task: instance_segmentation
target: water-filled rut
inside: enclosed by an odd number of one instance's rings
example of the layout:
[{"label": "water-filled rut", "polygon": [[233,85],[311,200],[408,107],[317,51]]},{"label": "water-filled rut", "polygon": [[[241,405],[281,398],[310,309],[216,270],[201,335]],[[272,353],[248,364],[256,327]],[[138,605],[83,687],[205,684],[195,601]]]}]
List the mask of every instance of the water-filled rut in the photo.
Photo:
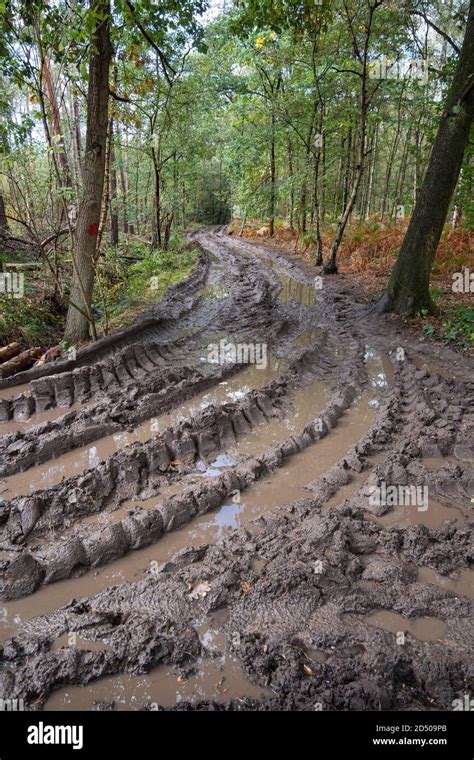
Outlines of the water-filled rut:
[{"label": "water-filled rut", "polygon": [[[297,709],[319,702],[333,709],[408,709],[426,702],[448,709],[471,656],[469,538],[471,473],[465,463],[472,420],[465,414],[474,389],[466,382],[431,374],[407,353],[400,355],[398,335],[366,318],[351,291],[329,281],[316,288],[312,269],[268,248],[228,238],[220,228],[192,233],[207,252],[189,284],[189,300],[120,340],[114,354],[113,340],[56,376],[51,374],[18,389],[0,388],[5,419],[0,442],[5,476],[0,511],[0,581],[0,696],[26,699],[28,709],[154,709],[161,705],[206,709],[220,701],[239,709]],[[231,367],[208,362],[209,345],[227,342],[268,345],[268,364]],[[412,675],[403,686],[386,674],[398,672],[401,655]],[[49,449],[56,427],[69,429],[61,448]],[[426,505],[402,497],[426,492]],[[399,501],[387,503],[382,499],[391,486]],[[90,384],[98,365],[101,379],[95,390]]]}]

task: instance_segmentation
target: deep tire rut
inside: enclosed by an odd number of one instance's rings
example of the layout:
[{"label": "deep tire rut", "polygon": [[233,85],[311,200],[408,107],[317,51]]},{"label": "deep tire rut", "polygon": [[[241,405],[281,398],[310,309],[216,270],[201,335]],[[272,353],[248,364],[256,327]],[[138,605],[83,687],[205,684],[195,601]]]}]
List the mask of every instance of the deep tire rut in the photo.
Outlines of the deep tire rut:
[{"label": "deep tire rut", "polygon": [[[474,393],[467,362],[456,358],[455,375],[449,373],[450,355],[432,356],[443,372],[421,369],[402,326],[388,319],[375,320],[357,300],[355,289],[342,278],[325,280],[323,290],[314,290],[312,268],[269,248],[226,237],[224,228],[196,230],[191,237],[204,248],[193,273],[135,325],[78,353],[78,360],[23,374],[17,382],[29,382],[29,391],[0,401],[0,420],[6,425],[26,423],[0,437],[0,472],[6,487],[21,477],[34,483],[37,467],[107,437],[124,437],[122,445],[99,463],[52,486],[0,501],[0,593],[7,633],[0,648],[0,697],[24,700],[30,710],[67,704],[80,709],[114,709],[118,693],[134,690],[119,678],[163,667],[182,674],[211,656],[201,627],[219,618],[221,656],[243,668],[238,700],[221,698],[211,678],[208,693],[170,705],[157,677],[139,706],[149,709],[151,703],[176,709],[451,709],[452,701],[473,687],[468,663],[472,660],[472,528]],[[207,345],[223,339],[267,344],[273,366],[269,379],[238,364],[213,365],[206,362]],[[427,511],[372,502],[370,493],[389,486],[428,488]],[[125,434],[206,392],[209,398],[178,420],[131,443]],[[130,561],[136,551],[139,579],[110,586],[106,567]],[[219,538],[210,540],[201,523],[204,514],[217,521],[231,505],[236,518]],[[69,602],[37,617],[35,598],[47,588]],[[84,687],[111,676],[109,699],[94,708],[93,692]],[[93,572],[105,574],[101,589],[92,595],[86,589]],[[70,598],[67,584],[80,577],[84,599]],[[262,448],[249,454],[243,446],[257,431]],[[82,646],[56,643],[71,632],[82,638]],[[37,424],[35,415],[58,409],[56,418]],[[158,563],[149,558],[164,543],[167,559]],[[232,380],[231,396],[221,395]]]}]

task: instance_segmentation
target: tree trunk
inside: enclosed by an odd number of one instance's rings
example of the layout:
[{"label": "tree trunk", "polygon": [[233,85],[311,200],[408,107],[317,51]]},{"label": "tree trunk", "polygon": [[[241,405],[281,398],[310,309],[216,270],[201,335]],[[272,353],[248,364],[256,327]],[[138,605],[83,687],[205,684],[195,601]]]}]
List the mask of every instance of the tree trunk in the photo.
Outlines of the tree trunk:
[{"label": "tree trunk", "polygon": [[70,187],[72,185],[68,159],[66,153],[61,125],[60,114],[51,74],[49,62],[46,55],[42,61],[42,67],[41,78],[45,86],[47,98],[49,105],[51,132],[57,141],[55,148],[58,152],[58,158],[61,169],[61,178],[63,187]]},{"label": "tree trunk", "polygon": [[113,124],[113,119],[112,121],[110,139],[110,207],[111,229],[111,242],[112,246],[117,246],[119,242],[119,223],[117,205],[117,174],[115,160],[115,148]]},{"label": "tree trunk", "polygon": [[269,220],[269,235],[272,239],[274,235],[275,229],[275,217],[276,195],[276,163],[275,140],[275,130],[276,122],[274,108],[272,104],[271,125],[271,134],[270,157],[270,197]]},{"label": "tree trunk", "polygon": [[42,355],[43,351],[41,348],[32,348],[26,350],[0,366],[0,377],[1,379],[9,377],[21,371],[23,371],[31,367],[36,360]]},{"label": "tree trunk", "polygon": [[292,142],[290,138],[288,138],[288,147],[287,151],[288,161],[288,167],[290,182],[291,182],[290,189],[290,212],[289,216],[290,228],[292,231],[294,228],[294,215],[295,197],[293,181],[293,149]]},{"label": "tree trunk", "polygon": [[113,117],[110,117],[108,127],[106,146],[106,152],[104,174],[104,187],[102,196],[101,213],[96,245],[96,251],[94,261],[97,262],[100,257],[100,252],[103,236],[106,226],[110,203],[110,163],[111,145],[113,126]]},{"label": "tree trunk", "polygon": [[401,131],[401,123],[402,119],[401,115],[402,103],[402,99],[404,94],[405,86],[402,86],[398,101],[397,114],[397,125],[388,160],[383,194],[381,218],[383,222],[387,209],[390,207],[389,200],[390,180],[392,175],[393,167],[399,143]]},{"label": "tree trunk", "polygon": [[18,342],[14,342],[4,347],[0,348],[0,363],[6,362],[21,353],[21,347]]},{"label": "tree trunk", "polygon": [[397,218],[396,214],[397,208],[404,199],[403,189],[405,184],[405,180],[409,148],[411,140],[411,129],[408,129],[400,165],[395,186],[395,196],[390,214],[390,221]]},{"label": "tree trunk", "polygon": [[1,229],[8,231],[9,230],[8,221],[6,216],[6,212],[4,200],[3,195],[4,194],[0,193],[0,229]]},{"label": "tree trunk", "polygon": [[374,187],[375,170],[377,162],[377,154],[378,132],[378,124],[375,124],[372,147],[372,158],[369,173],[367,192],[366,198],[364,218],[369,220],[371,210],[373,189]]},{"label": "tree trunk", "polygon": [[74,141],[78,171],[78,176],[83,177],[83,165],[82,148],[81,125],[79,108],[76,89],[73,85],[71,94],[72,104],[72,108],[75,128],[73,141]]},{"label": "tree trunk", "polygon": [[459,175],[474,116],[474,0],[471,0],[465,36],[459,59],[442,115],[423,184],[385,294],[375,307],[376,312],[388,311],[412,314],[418,313],[423,309],[435,311],[429,292],[430,275],[439,242]]},{"label": "tree trunk", "polygon": [[87,339],[90,325],[94,334],[92,314],[92,299],[94,279],[94,265],[104,183],[107,132],[108,127],[109,75],[111,55],[110,32],[110,0],[91,0],[91,9],[95,15],[95,27],[90,55],[88,88],[86,141],[83,172],[84,184],[78,212],[76,249],[73,258],[74,269],[65,335],[67,340],[75,344]]},{"label": "tree trunk", "polygon": [[162,244],[162,230],[161,195],[161,186],[160,157],[155,148],[153,146],[152,151],[153,168],[154,184],[153,207],[154,212],[153,223],[153,232],[152,243],[154,248],[161,248]]},{"label": "tree trunk", "polygon": [[[336,261],[339,247],[356,202],[365,167],[367,132],[367,118],[371,97],[368,92],[367,86],[368,78],[368,55],[374,14],[380,5],[375,2],[372,6],[369,2],[369,16],[365,30],[365,37],[363,53],[360,57],[362,68],[361,72],[360,101],[359,134],[358,139],[359,143],[358,160],[352,180],[352,190],[337,229],[336,235],[332,245],[329,258],[323,270],[325,274],[337,273]],[[352,35],[352,25],[350,24]]]}]

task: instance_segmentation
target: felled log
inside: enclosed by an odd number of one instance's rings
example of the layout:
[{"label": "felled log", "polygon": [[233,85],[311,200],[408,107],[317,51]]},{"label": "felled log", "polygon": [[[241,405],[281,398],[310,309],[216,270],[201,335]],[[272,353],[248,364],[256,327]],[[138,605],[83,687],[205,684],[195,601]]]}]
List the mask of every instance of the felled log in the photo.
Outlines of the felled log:
[{"label": "felled log", "polygon": [[0,365],[0,378],[6,378],[31,367],[37,358],[38,359],[42,354],[42,348],[31,348],[21,353],[14,358]]},{"label": "felled log", "polygon": [[46,363],[51,362],[61,357],[62,352],[60,346],[54,346],[46,351],[38,360],[35,364],[35,366],[41,366]]},{"label": "felled log", "polygon": [[21,353],[21,345],[17,342],[13,342],[0,349],[0,364],[7,361]]}]

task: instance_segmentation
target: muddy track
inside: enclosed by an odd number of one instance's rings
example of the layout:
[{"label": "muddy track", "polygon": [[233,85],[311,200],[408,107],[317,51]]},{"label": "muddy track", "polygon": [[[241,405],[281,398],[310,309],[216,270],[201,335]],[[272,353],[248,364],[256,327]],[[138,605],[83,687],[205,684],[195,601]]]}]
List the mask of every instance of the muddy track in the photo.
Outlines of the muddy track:
[{"label": "muddy track", "polygon": [[[198,230],[191,235],[204,250],[193,274],[131,328],[78,353],[78,361],[23,374],[28,389],[1,402],[0,468],[5,497],[0,504],[0,592],[1,596],[0,697],[24,700],[28,709],[419,709],[451,709],[452,701],[472,689],[472,529],[474,390],[467,361],[425,344],[416,345],[398,322],[370,317],[349,281],[330,278],[316,291],[311,267],[279,252],[226,236],[224,228]],[[215,365],[206,361],[206,347],[220,339],[269,344],[269,365],[265,370],[237,364]],[[421,507],[372,502],[371,492],[392,486],[427,489],[428,501]]]}]

